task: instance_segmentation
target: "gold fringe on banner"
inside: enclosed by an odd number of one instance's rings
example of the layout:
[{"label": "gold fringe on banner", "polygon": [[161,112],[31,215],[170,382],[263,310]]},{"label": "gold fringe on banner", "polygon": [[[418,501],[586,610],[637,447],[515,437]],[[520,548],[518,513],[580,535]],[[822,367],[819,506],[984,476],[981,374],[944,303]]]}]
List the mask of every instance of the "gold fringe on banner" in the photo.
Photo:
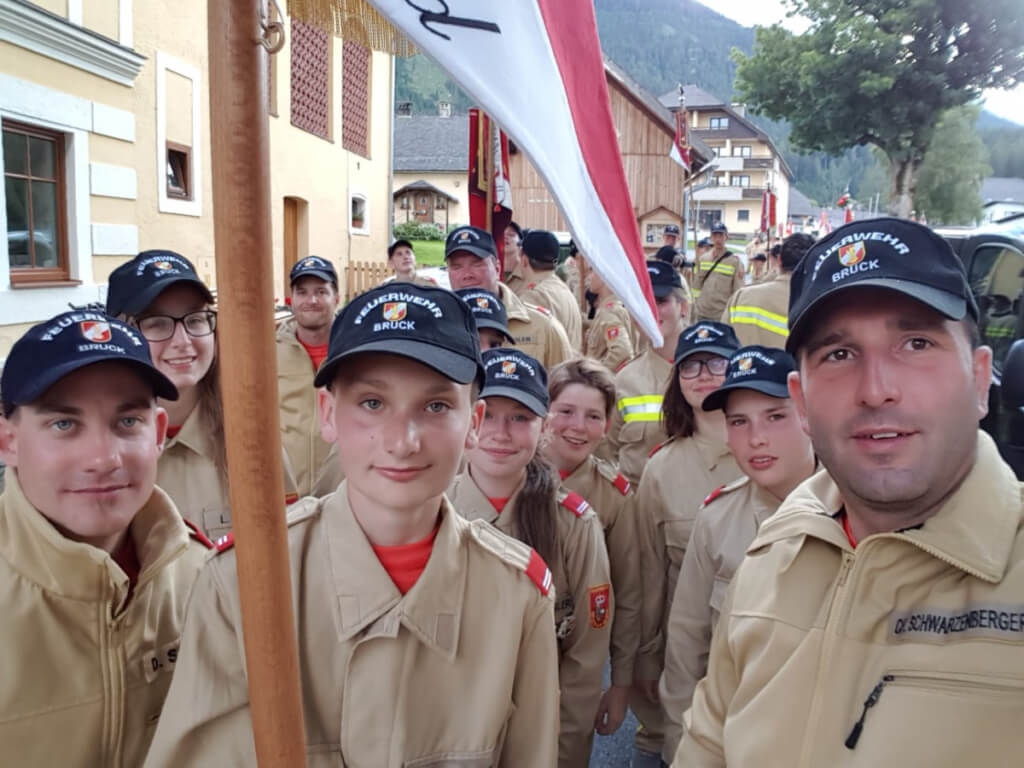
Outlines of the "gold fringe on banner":
[{"label": "gold fringe on banner", "polygon": [[325,30],[345,40],[356,42],[370,49],[404,57],[412,56],[417,52],[412,43],[366,0],[287,0],[288,13],[291,17]]}]

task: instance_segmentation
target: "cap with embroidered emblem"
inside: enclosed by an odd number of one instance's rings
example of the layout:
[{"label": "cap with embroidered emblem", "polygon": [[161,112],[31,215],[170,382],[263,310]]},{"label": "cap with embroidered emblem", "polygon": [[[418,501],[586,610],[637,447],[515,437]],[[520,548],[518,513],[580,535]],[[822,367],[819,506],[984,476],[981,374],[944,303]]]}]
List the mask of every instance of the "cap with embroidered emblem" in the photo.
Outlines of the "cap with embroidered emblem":
[{"label": "cap with embroidered emblem", "polygon": [[466,251],[480,258],[497,257],[497,251],[493,237],[489,232],[480,228],[471,226],[463,226],[455,229],[447,236],[445,247],[445,258],[448,258],[457,251]]},{"label": "cap with embroidered emblem", "polygon": [[733,328],[727,324],[711,321],[704,321],[691,326],[683,331],[677,343],[673,364],[677,365],[691,355],[700,352],[708,352],[728,358],[741,347]]},{"label": "cap with embroidered emblem", "polygon": [[213,303],[214,299],[209,289],[199,277],[192,263],[182,255],[168,250],[148,250],[139,253],[134,258],[115,269],[110,275],[108,282],[106,313],[111,316],[135,316],[150,306],[162,292],[172,285],[179,283],[190,283],[200,291],[207,302]]},{"label": "cap with embroidered emblem", "polygon": [[335,319],[331,331],[327,357],[318,370],[314,382],[315,387],[326,386],[332,382],[342,361],[354,355],[370,352],[390,353],[410,358],[430,367],[452,380],[463,384],[483,379],[478,332],[472,312],[465,302],[447,289],[402,282],[391,282],[368,291],[353,299]]},{"label": "cap with embroidered emblem", "polygon": [[292,285],[301,278],[308,276],[316,277],[337,287],[338,282],[335,268],[331,262],[318,256],[309,256],[297,262],[290,271],[290,284]]},{"label": "cap with embroidered emblem", "polygon": [[479,288],[466,288],[454,292],[468,305],[474,317],[478,329],[483,328],[489,328],[497,331],[503,335],[511,344],[515,344],[515,339],[508,330],[507,315],[505,306],[495,294]]},{"label": "cap with embroidered emblem", "polygon": [[674,224],[669,224],[664,227],[663,232],[664,235],[672,235],[679,236],[680,232],[679,226]]},{"label": "cap with embroidered emblem", "polygon": [[670,295],[674,289],[683,287],[681,277],[671,264],[658,260],[648,260],[646,264],[653,291],[655,298],[661,299]]},{"label": "cap with embroidered emblem", "polygon": [[480,393],[480,398],[497,397],[505,397],[520,403],[539,416],[544,417],[547,413],[550,402],[547,381],[547,374],[542,364],[534,358],[516,349],[504,348],[485,351],[482,356],[485,374],[484,385]]},{"label": "cap with embroidered emblem", "polygon": [[829,297],[853,287],[873,286],[897,291],[921,302],[953,320],[962,320],[966,315],[978,319],[978,309],[968,284],[964,267],[943,238],[921,224],[897,218],[881,217],[844,225],[813,245],[799,262],[792,276],[789,309],[789,335],[785,349],[791,353],[798,348],[813,310]]},{"label": "cap with embroidered emblem", "polygon": [[153,365],[148,344],[138,331],[117,319],[100,312],[88,311],[65,312],[30,328],[11,348],[0,379],[0,397],[7,415],[18,405],[27,405],[35,401],[61,379],[79,369],[100,362],[114,361],[132,365],[151,385],[155,395],[168,400],[176,400],[179,394],[173,383]]},{"label": "cap with embroidered emblem", "polygon": [[788,374],[796,369],[796,363],[792,356],[781,349],[756,345],[752,345],[741,348],[730,357],[724,383],[702,401],[703,411],[712,411],[724,408],[730,391],[738,389],[749,389],[777,398],[784,399],[790,397],[787,384]]},{"label": "cap with embroidered emblem", "polygon": [[720,234],[722,233],[727,234],[728,231],[726,226],[723,222],[719,221],[714,224],[710,230],[711,234]]}]

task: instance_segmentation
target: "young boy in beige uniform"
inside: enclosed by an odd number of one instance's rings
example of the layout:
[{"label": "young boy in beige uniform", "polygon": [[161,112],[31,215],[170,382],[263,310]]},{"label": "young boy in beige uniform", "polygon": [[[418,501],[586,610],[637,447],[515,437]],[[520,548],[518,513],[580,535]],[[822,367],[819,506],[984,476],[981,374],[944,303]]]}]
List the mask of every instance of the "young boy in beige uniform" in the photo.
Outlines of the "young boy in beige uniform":
[{"label": "young boy in beige uniform", "polygon": [[145,340],[132,328],[97,311],[68,312],[33,327],[12,346],[0,384],[4,409],[0,424],[0,457],[6,465],[6,490],[0,498],[0,758],[3,765],[132,768],[142,764],[175,667],[186,598],[211,544],[184,522],[167,495],[154,485],[167,425],[167,414],[156,405],[156,396],[172,401],[178,394],[172,383],[153,366]]},{"label": "young boy in beige uniform", "polygon": [[[450,290],[392,282],[352,300],[334,322],[328,356],[317,373],[324,438],[336,444],[346,478],[334,495],[301,501],[290,511],[288,536],[305,721],[307,765],[314,766],[555,766],[558,730],[558,690],[551,573],[534,551],[482,522],[468,523],[443,496],[466,449],[475,446],[484,404],[475,401],[483,373],[476,330],[470,309]],[[186,615],[180,664],[146,765],[152,767],[255,765],[234,552],[227,546],[207,564],[197,581]]]},{"label": "young boy in beige uniform", "polygon": [[703,411],[724,410],[728,449],[745,475],[710,492],[697,515],[672,597],[667,626],[664,669],[659,686],[659,697],[665,717],[665,743],[661,754],[666,762],[672,761],[682,735],[682,714],[690,705],[694,688],[705,673],[710,642],[729,583],[759,527],[778,507],[792,490],[815,471],[815,459],[810,440],[802,426],[787,387],[787,375],[796,368],[794,359],[782,350],[760,346],[746,346],[731,356],[723,385],[703,400]]}]

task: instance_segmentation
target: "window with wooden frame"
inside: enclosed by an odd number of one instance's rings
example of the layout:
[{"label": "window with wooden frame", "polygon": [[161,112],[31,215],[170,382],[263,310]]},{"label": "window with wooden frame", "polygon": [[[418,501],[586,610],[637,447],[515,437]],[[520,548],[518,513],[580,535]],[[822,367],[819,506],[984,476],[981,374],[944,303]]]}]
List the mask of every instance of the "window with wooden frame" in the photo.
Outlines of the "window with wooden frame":
[{"label": "window with wooden frame", "polygon": [[188,201],[192,199],[192,173],[191,164],[192,158],[191,147],[167,141],[167,197]]},{"label": "window with wooden frame", "polygon": [[371,87],[371,53],[367,48],[353,41],[344,41],[342,51],[342,144],[344,149],[364,157],[370,158],[370,109]]},{"label": "window with wooden frame", "polygon": [[11,284],[65,281],[69,279],[67,236],[67,220],[65,184],[65,137],[63,133],[17,122],[4,120],[2,124],[4,178],[6,201],[7,240]]}]

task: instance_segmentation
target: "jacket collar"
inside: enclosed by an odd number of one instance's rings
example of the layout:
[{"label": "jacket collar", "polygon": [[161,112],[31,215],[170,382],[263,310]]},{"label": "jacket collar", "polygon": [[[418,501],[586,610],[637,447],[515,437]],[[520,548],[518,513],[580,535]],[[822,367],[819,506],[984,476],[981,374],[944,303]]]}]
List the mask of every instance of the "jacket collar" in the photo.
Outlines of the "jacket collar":
[{"label": "jacket collar", "polygon": [[278,342],[289,343],[302,350],[301,345],[297,338],[297,322],[294,316],[282,322],[277,329],[276,338]]},{"label": "jacket collar", "polygon": [[335,593],[338,599],[339,635],[342,640],[350,639],[386,614],[390,613],[379,629],[384,634],[396,636],[401,624],[421,641],[450,660],[456,656],[464,600],[468,561],[464,539],[469,525],[457,516],[446,498],[441,501],[440,524],[427,565],[414,586],[403,596],[389,577],[351,511],[347,496],[347,482],[343,482],[337,491],[325,500],[323,510]]},{"label": "jacket collar", "polygon": [[498,294],[499,298],[505,306],[508,320],[517,320],[528,322],[530,317],[527,305],[506,285],[500,282],[498,286]]},{"label": "jacket collar", "polygon": [[[96,547],[69,539],[59,532],[25,497],[15,472],[8,467],[5,492],[0,498],[0,554],[23,576],[43,589],[70,599],[93,602],[111,600],[118,607],[128,593],[129,579],[108,553]],[[135,516],[129,528],[141,565],[137,590],[189,545],[189,536],[185,525],[169,497],[155,486],[151,497]]]},{"label": "jacket collar", "polygon": [[165,452],[178,445],[188,449],[202,457],[214,461],[214,450],[209,431],[202,425],[201,412],[201,406],[197,404],[187,418],[176,436],[168,440],[164,448]]},{"label": "jacket collar", "polygon": [[[898,537],[968,573],[986,581],[998,583],[1005,573],[1022,518],[1021,486],[1010,467],[1003,461],[992,439],[980,429],[977,434],[976,458],[971,470],[936,513],[919,528],[902,532],[878,534],[865,538],[860,546],[876,537]],[[811,477],[791,493],[774,516],[765,522],[748,551],[788,538],[810,536],[826,541],[846,550],[851,550],[845,535],[833,517],[842,509],[843,503],[837,486],[824,469]]]},{"label": "jacket collar", "polygon": [[525,479],[517,487],[499,514],[483,491],[478,486],[472,476],[468,465],[464,472],[456,478],[452,488],[452,497],[457,505],[460,514],[469,520],[482,519],[504,532],[515,537],[517,529],[516,524],[516,514],[517,498],[525,483]]},{"label": "jacket collar", "polygon": [[723,440],[718,440],[711,436],[695,432],[692,436],[693,443],[705,467],[709,471],[713,471],[722,459],[730,456],[730,452]]}]

